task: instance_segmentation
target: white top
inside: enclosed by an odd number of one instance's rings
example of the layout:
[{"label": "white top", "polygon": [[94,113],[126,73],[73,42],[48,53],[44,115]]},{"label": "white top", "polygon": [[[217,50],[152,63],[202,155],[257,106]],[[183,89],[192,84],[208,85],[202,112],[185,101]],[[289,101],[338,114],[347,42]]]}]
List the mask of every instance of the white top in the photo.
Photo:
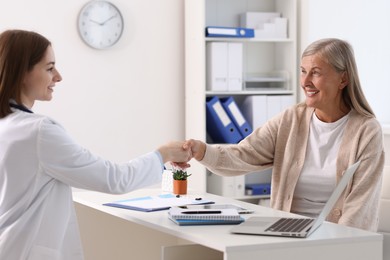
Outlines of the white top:
[{"label": "white top", "polygon": [[298,182],[295,189],[292,207],[292,212],[311,217],[317,217],[336,186],[336,161],[345,127],[348,120],[348,114],[337,121],[330,123],[326,123],[318,119],[314,112],[312,118],[310,125],[308,144],[304,165]]},{"label": "white top", "polygon": [[71,139],[61,125],[44,116],[15,110],[15,112],[0,120],[0,259],[57,260],[79,260],[83,258],[78,226],[73,205],[71,186],[84,189],[89,189],[109,193],[123,193],[161,181],[163,166],[157,153],[155,152],[144,155],[126,163],[118,164],[105,160],[94,155]]}]

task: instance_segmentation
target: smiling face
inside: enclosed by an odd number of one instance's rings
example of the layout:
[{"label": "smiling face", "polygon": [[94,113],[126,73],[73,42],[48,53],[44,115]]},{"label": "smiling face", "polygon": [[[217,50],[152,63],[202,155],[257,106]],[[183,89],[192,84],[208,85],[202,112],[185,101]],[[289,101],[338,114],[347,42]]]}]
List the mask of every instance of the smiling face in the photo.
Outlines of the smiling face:
[{"label": "smiling face", "polygon": [[21,97],[22,102],[26,107],[31,108],[36,100],[44,101],[48,101],[52,99],[53,88],[56,82],[62,81],[62,78],[55,66],[55,58],[53,50],[51,46],[48,46],[44,56],[41,61],[34,65],[33,69],[26,74],[23,80],[23,83]]},{"label": "smiling face", "polygon": [[310,55],[302,58],[301,63],[301,71],[300,82],[306,96],[306,104],[310,107],[314,107],[317,117],[324,122],[334,122],[340,118],[348,112],[342,98],[342,94],[343,88],[347,86],[346,73],[336,71],[334,68],[318,55]]}]

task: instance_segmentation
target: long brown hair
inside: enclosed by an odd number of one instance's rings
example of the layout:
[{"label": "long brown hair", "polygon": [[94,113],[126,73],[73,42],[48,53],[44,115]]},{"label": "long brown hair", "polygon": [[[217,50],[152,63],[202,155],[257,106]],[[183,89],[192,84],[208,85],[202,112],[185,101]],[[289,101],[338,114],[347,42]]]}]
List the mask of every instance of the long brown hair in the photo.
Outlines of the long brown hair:
[{"label": "long brown hair", "polygon": [[21,104],[21,92],[22,82],[27,72],[31,71],[36,64],[39,63],[44,56],[47,49],[51,44],[49,40],[37,33],[29,31],[19,30],[7,30],[0,34],[0,118],[3,118],[12,112],[9,104],[10,99],[14,99],[18,104]]},{"label": "long brown hair", "polygon": [[346,41],[334,38],[329,38],[316,41],[309,45],[302,54],[302,57],[318,54],[330,64],[337,72],[346,72],[348,76],[348,85],[343,89],[342,96],[346,105],[356,110],[360,114],[369,117],[375,117],[375,115],[367,100],[366,99],[362,90],[358,74],[356,63],[352,46]]}]

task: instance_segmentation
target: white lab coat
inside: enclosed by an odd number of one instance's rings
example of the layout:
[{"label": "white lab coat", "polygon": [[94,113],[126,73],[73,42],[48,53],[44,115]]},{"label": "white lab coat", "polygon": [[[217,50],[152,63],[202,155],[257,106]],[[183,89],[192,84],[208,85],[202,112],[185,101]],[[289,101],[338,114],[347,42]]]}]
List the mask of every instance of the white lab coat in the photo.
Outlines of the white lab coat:
[{"label": "white lab coat", "polygon": [[158,153],[154,152],[141,156],[127,163],[118,164],[105,160],[94,155],[71,139],[62,126],[45,116],[15,110],[15,112],[0,120],[0,260],[76,260],[83,259],[83,255],[77,222],[72,197],[71,186],[80,188],[109,193],[123,193],[153,184],[161,181],[163,166]]}]

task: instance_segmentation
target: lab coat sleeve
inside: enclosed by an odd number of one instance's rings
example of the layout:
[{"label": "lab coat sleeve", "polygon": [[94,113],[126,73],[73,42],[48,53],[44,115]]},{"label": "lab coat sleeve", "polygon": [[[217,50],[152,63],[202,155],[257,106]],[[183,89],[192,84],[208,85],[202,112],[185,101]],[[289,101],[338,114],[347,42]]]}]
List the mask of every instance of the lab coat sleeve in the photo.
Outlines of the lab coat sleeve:
[{"label": "lab coat sleeve", "polygon": [[138,157],[128,162],[119,164],[111,162],[93,154],[91,152],[77,144],[67,133],[61,125],[47,118],[42,121],[38,132],[37,141],[37,152],[40,163],[40,172],[74,187],[115,194],[124,193],[160,182],[162,177],[163,166],[156,152],[152,152]]}]

